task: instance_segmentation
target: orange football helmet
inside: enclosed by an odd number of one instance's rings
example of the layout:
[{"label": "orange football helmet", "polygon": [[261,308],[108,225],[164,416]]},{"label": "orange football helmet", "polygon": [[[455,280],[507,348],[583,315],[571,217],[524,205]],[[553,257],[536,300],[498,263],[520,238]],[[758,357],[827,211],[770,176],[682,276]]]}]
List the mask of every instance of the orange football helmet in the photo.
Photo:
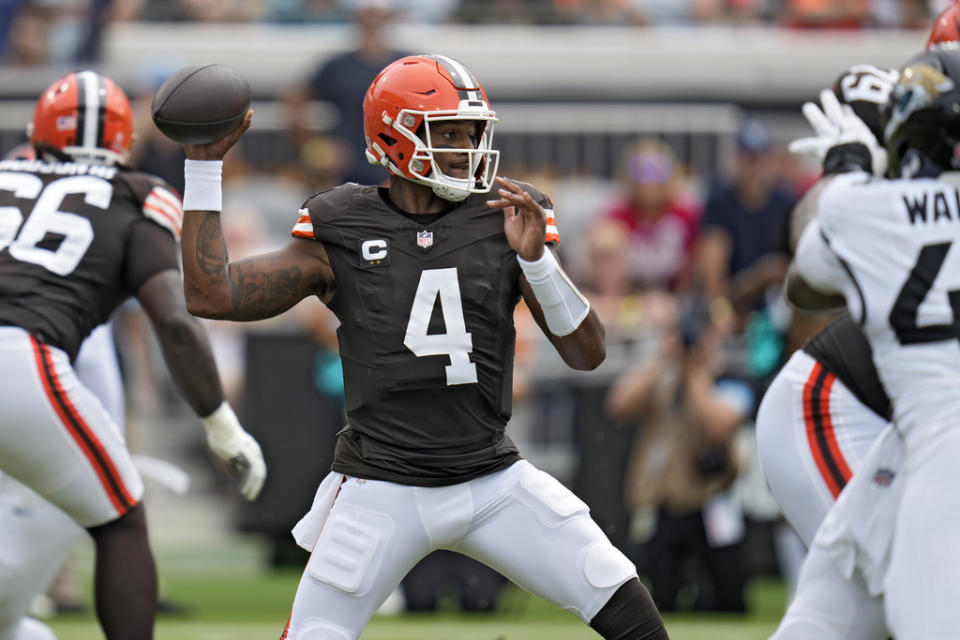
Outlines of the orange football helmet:
[{"label": "orange football helmet", "polygon": [[949,42],[960,41],[960,2],[955,2],[938,15],[936,19],[929,35],[926,47],[928,50],[935,45],[940,43]]},{"label": "orange football helmet", "polygon": [[39,97],[29,131],[30,142],[36,147],[48,146],[60,150],[78,162],[101,164],[115,164],[124,162],[130,150],[133,133],[133,117],[131,105],[126,95],[112,80],[93,71],[86,70],[68,74],[50,85]]},{"label": "orange football helmet", "polygon": [[[475,76],[458,61],[439,55],[414,55],[397,60],[382,70],[369,87],[363,102],[367,158],[371,163],[385,166],[393,174],[431,187],[436,195],[450,201],[461,201],[472,193],[484,193],[490,191],[496,174],[500,152],[492,149],[493,124],[497,121],[494,111],[489,108],[485,92]],[[451,150],[432,146],[430,124],[442,120],[471,120],[477,123],[476,148],[462,150],[470,157],[469,178],[456,178],[443,174],[435,164],[433,154]]]}]

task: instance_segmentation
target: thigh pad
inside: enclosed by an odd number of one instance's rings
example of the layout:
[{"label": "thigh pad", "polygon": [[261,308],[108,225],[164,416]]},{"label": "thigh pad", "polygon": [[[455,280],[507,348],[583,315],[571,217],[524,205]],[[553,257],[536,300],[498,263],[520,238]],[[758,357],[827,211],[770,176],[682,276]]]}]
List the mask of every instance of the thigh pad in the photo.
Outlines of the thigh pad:
[{"label": "thigh pad", "polygon": [[389,515],[363,509],[350,505],[342,505],[334,508],[321,533],[313,553],[307,565],[307,571],[312,578],[346,593],[360,596],[369,590],[388,544],[395,530],[395,523]]},{"label": "thigh pad", "polygon": [[588,515],[589,507],[571,491],[548,473],[538,470],[532,470],[524,475],[514,487],[513,492],[516,498],[535,513],[538,519],[547,527],[558,527],[568,519],[580,515]]}]

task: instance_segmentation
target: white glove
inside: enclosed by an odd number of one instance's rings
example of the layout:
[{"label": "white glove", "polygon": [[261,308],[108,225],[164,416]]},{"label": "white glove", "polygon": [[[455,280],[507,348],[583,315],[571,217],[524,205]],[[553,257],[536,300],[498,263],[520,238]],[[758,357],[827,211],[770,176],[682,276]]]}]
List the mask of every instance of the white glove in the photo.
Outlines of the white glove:
[{"label": "white glove", "polygon": [[207,442],[213,452],[226,463],[231,473],[238,481],[241,494],[248,500],[254,500],[260,492],[266,477],[266,468],[260,447],[255,439],[242,428],[234,412],[225,400],[216,411],[201,420],[207,429]]},{"label": "white glove", "polygon": [[852,143],[863,144],[870,151],[874,175],[884,175],[887,164],[887,154],[867,125],[856,115],[850,105],[841,104],[832,89],[823,89],[820,93],[820,101],[822,108],[813,102],[803,103],[802,112],[813,128],[816,135],[793,140],[788,147],[790,152],[800,155],[807,155],[822,163],[828,151],[835,146]]}]

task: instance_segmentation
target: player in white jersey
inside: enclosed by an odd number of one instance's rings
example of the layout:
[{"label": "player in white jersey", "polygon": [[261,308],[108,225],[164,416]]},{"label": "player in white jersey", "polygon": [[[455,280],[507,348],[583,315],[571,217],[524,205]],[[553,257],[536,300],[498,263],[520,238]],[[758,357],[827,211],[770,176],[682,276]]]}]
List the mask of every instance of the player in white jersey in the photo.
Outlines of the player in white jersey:
[{"label": "player in white jersey", "polygon": [[[809,549],[816,531],[839,494],[866,456],[871,445],[889,422],[889,401],[878,378],[868,343],[849,314],[844,314],[812,338],[790,358],[767,390],[757,416],[758,453],[770,488],[786,518]],[[884,138],[881,111],[900,71],[857,64],[841,74],[832,88],[840,102],[833,101],[833,94],[824,94],[835,118],[851,120],[838,103],[849,105],[878,141]],[[816,604],[821,615],[831,610],[830,625],[844,640],[880,640],[888,637],[883,624],[882,602],[870,596],[864,585],[860,585],[845,597],[826,597]],[[792,142],[791,151],[823,161],[827,150],[838,142],[839,127],[815,104],[807,103],[803,111],[818,135]],[[936,18],[926,46],[958,40],[960,29],[960,4],[953,4]],[[801,232],[816,212],[815,198],[807,198],[794,210],[791,223],[791,245],[794,249]],[[804,582],[822,582],[817,571],[835,572],[829,559],[814,560],[804,565]],[[886,172],[886,152],[880,152],[865,168],[881,174]],[[789,628],[798,613],[794,604],[780,629]],[[833,170],[850,169],[852,164],[835,163]]]},{"label": "player in white jersey", "polygon": [[[892,401],[896,430],[884,434],[819,531],[813,548],[823,547],[837,560],[844,576],[861,575],[873,593],[884,593],[888,628],[897,639],[952,638],[957,630],[950,597],[960,595],[960,548],[954,543],[960,531],[960,506],[951,489],[960,473],[960,374],[955,365],[960,352],[960,324],[955,316],[960,305],[958,257],[952,243],[960,239],[960,195],[949,172],[960,168],[955,152],[960,133],[960,49],[948,43],[915,58],[904,69],[894,90],[885,132],[891,173],[899,179],[882,180],[860,171],[834,177],[819,194],[817,219],[805,230],[788,280],[787,295],[796,306],[810,308],[842,299],[869,340],[880,377]],[[897,458],[905,446],[903,466]],[[805,598],[802,583],[797,599]]]},{"label": "player in white jersey", "polygon": [[[806,342],[783,367],[765,393],[756,421],[758,454],[769,488],[787,519],[808,549],[825,517],[890,419],[890,403],[873,365],[871,349],[855,320],[845,313]],[[776,640],[816,637],[820,640],[884,640],[887,636],[881,599],[871,594],[862,581],[847,582],[840,577],[829,558],[815,549],[805,558],[798,580],[798,591],[777,633]],[[798,141],[790,147],[820,148],[822,154],[838,142],[857,140],[864,144],[848,144],[831,151],[824,165],[825,177],[795,208],[791,225],[791,246],[795,248],[803,229],[817,213],[817,193],[836,174],[853,170],[874,170],[873,156],[887,157],[876,141],[875,132],[882,136],[879,104],[868,107],[860,100],[856,112],[873,126],[868,127],[828,89],[821,93],[822,111],[809,102],[803,108],[819,136]],[[838,588],[810,590],[809,584],[821,585],[825,577]],[[870,83],[874,86],[891,76],[885,73]],[[845,127],[844,138],[836,136]],[[810,619],[819,621],[811,628]],[[894,82],[900,72],[893,71]]]},{"label": "player in white jersey", "polygon": [[[874,439],[889,421],[889,402],[875,373],[869,346],[849,317],[843,317],[832,323],[809,340],[794,354],[769,386],[758,411],[756,428],[760,461],[771,490],[786,518],[808,548],[818,527]],[[841,104],[849,105],[875,138],[883,138],[881,112],[899,75],[899,70],[877,68],[869,65],[855,65],[840,75],[832,90],[823,91],[824,109],[842,110]],[[791,214],[790,246],[794,252],[802,230],[815,214],[814,206],[797,206]],[[827,135],[793,141],[790,148],[799,153],[808,153],[811,148],[820,162],[833,139]],[[803,110],[817,130],[830,121],[814,104],[808,103]]]}]

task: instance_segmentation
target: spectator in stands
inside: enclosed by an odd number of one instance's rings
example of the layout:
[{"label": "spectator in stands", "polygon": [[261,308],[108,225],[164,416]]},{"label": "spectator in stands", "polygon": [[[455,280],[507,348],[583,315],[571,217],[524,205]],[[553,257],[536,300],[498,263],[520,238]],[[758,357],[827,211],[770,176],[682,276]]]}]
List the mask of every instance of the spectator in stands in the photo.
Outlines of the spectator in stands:
[{"label": "spectator in stands", "polygon": [[381,69],[406,54],[392,48],[384,33],[385,28],[397,10],[397,0],[344,0],[344,4],[349,8],[359,37],[357,46],[322,63],[303,84],[290,94],[287,99],[290,130],[298,147],[304,148],[316,133],[308,129],[307,110],[309,100],[320,100],[328,103],[336,110],[337,122],[327,134],[340,146],[338,156],[344,159],[342,181],[370,184],[382,182],[385,174],[382,168],[369,165],[365,155],[363,113],[361,106],[367,89]]},{"label": "spectator in stands", "polygon": [[732,180],[719,180],[706,201],[697,250],[697,274],[708,299],[712,301],[728,299],[742,315],[762,303],[767,286],[782,282],[787,266],[787,220],[795,201],[794,194],[781,186],[778,162],[770,132],[760,120],[746,120],[737,136],[738,155]]},{"label": "spectator in stands", "polygon": [[786,26],[808,28],[839,28],[854,29],[868,26],[871,18],[871,11],[870,0],[788,0],[781,21]]},{"label": "spectator in stands", "polygon": [[[186,19],[191,21],[206,22],[247,22],[259,20],[264,16],[268,8],[266,3],[258,0],[177,0]],[[169,1],[163,4],[171,4]]]},{"label": "spectator in stands", "polygon": [[34,66],[49,63],[51,56],[49,34],[53,16],[50,10],[33,2],[22,0],[19,2],[3,3],[4,18],[8,18],[10,22],[5,29],[4,48],[2,52],[2,60],[5,65]]},{"label": "spectator in stands", "polygon": [[697,250],[695,281],[699,282],[707,299],[715,322],[736,333],[743,333],[747,353],[746,366],[753,379],[762,387],[776,371],[784,355],[785,336],[789,328],[791,314],[780,293],[788,262],[787,234],[789,215],[796,200],[794,193],[783,186],[779,158],[767,127],[760,120],[748,119],[737,134],[738,151],[733,179],[718,181],[707,200]]},{"label": "spectator in stands", "polygon": [[460,0],[459,5],[453,16],[455,21],[470,24],[554,24],[558,18],[554,5],[554,0],[527,0],[523,2],[515,0]]},{"label": "spectator in stands", "polygon": [[631,236],[629,227],[622,220],[608,219],[597,223],[587,231],[587,260],[588,266],[583,283],[584,291],[606,328],[608,345],[619,340],[636,341],[642,334],[657,335],[675,322],[676,302],[673,294],[657,289],[641,292],[630,274],[630,258]]},{"label": "spectator in stands", "polygon": [[623,222],[629,230],[631,241],[630,252],[630,277],[643,288],[682,289],[687,278],[691,252],[697,234],[699,211],[692,204],[682,201],[680,194],[680,177],[675,156],[666,144],[655,138],[643,138],[629,147],[623,157],[618,172],[622,192],[603,217]]},{"label": "spectator in stands", "polygon": [[580,24],[618,24],[641,23],[643,18],[641,7],[634,6],[638,3],[627,0],[552,0],[558,17],[562,22]]},{"label": "spectator in stands", "polygon": [[588,266],[583,284],[587,295],[609,334],[628,330],[636,325],[639,318],[641,305],[639,296],[629,270],[630,229],[624,222],[615,219],[601,220],[587,231],[587,258]]},{"label": "spectator in stands", "polygon": [[[742,560],[742,542],[745,526],[744,517],[738,503],[728,491],[737,473],[738,463],[733,446],[734,434],[754,410],[754,392],[748,383],[724,372],[727,366],[721,344],[722,332],[711,324],[704,304],[691,304],[673,333],[664,342],[660,353],[637,369],[626,373],[614,381],[605,401],[610,419],[636,424],[638,429],[626,476],[625,500],[634,517],[631,535],[634,559],[641,574],[648,577],[655,602],[662,612],[686,608],[704,611],[744,612],[743,588],[746,581]],[[692,602],[682,601],[687,586],[694,586]],[[690,575],[683,569],[693,566],[695,571]],[[647,522],[646,531],[640,531],[642,522]]]},{"label": "spectator in stands", "polygon": [[644,22],[655,25],[718,22],[735,22],[739,23],[755,21],[761,18],[766,5],[765,0],[633,0],[633,4],[642,12]]}]

